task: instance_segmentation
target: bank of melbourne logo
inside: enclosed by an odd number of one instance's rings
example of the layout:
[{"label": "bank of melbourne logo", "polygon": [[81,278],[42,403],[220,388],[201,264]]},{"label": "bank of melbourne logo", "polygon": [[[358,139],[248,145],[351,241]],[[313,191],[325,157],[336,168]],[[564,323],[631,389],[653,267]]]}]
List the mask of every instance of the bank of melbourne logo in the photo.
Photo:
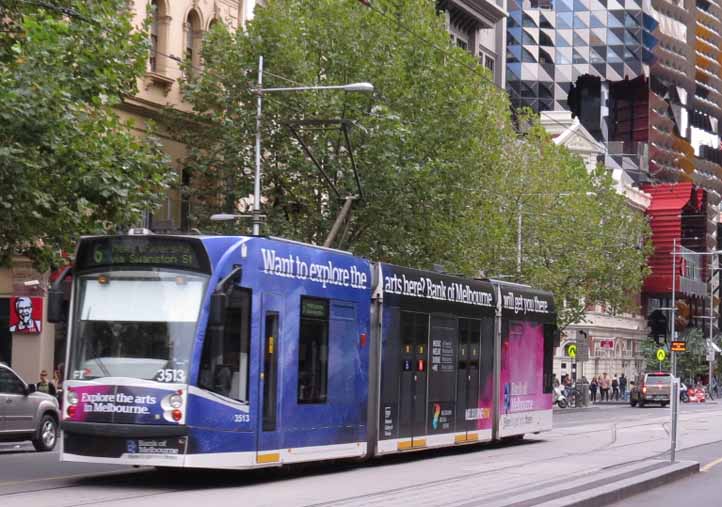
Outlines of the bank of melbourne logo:
[{"label": "bank of melbourne logo", "polygon": [[127,440],[127,453],[132,454],[134,454],[138,452],[138,448],[137,443],[135,440]]},{"label": "bank of melbourne logo", "polygon": [[439,423],[441,408],[441,407],[439,403],[435,403],[434,406],[434,410],[432,422],[432,427],[435,431],[438,427]]}]

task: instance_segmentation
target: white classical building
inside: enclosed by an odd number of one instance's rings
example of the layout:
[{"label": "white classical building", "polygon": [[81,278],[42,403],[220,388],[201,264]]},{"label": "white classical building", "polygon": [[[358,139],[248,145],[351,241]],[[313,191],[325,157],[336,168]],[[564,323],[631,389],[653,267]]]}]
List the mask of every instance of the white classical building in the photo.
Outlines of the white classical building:
[{"label": "white classical building", "polygon": [[[588,305],[583,322],[574,323],[563,330],[560,346],[555,352],[554,371],[558,378],[565,374],[571,374],[572,360],[567,353],[569,344],[575,344],[584,337],[577,331],[585,331],[588,337],[589,360],[577,362],[577,378],[584,376],[589,379],[607,372],[610,378],[624,373],[626,377],[631,378],[644,367],[641,351],[641,342],[647,338],[647,321],[640,313],[611,315],[604,305]],[[578,119],[573,119],[568,111],[551,111],[541,113],[541,123],[553,138],[556,144],[564,146],[582,158],[590,171],[596,167],[600,160],[604,160],[605,146],[597,141],[581,124]],[[628,205],[643,214],[651,202],[651,195],[635,187],[630,177],[619,169],[611,171],[618,192],[626,197]]]}]

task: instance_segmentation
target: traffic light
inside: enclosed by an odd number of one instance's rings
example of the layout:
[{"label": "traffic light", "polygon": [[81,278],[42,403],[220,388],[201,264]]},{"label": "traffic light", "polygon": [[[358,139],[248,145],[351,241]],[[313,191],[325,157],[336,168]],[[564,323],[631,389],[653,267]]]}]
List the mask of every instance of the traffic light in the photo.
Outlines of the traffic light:
[{"label": "traffic light", "polygon": [[676,302],[675,330],[679,332],[684,331],[688,326],[690,322],[691,316],[691,309],[687,301],[679,298]]},{"label": "traffic light", "polygon": [[658,344],[664,343],[668,330],[668,322],[667,317],[662,310],[655,310],[648,317],[649,336]]}]

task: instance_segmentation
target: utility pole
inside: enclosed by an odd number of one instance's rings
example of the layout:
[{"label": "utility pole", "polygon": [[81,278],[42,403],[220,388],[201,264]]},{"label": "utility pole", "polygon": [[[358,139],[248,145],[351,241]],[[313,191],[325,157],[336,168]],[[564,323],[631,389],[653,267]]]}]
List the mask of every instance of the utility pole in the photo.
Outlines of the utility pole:
[{"label": "utility pole", "polygon": [[713,301],[714,297],[713,292],[712,281],[715,271],[715,270],[711,265],[714,259],[710,259],[710,268],[709,285],[710,289],[709,302],[709,342],[707,346],[707,352],[709,364],[708,375],[708,384],[711,395],[714,355],[714,349],[712,348],[713,334]]},{"label": "utility pole", "polygon": [[253,209],[252,232],[254,236],[259,236],[261,223],[262,221],[260,204],[261,184],[261,130],[262,108],[262,96],[263,92],[262,88],[263,70],[263,56],[259,56],[257,83],[257,102],[256,125],[255,154],[254,202]]},{"label": "utility pole", "polygon": [[522,251],[522,204],[519,200],[518,209],[517,237],[517,276],[521,277]]},{"label": "utility pole", "polygon": [[[672,347],[670,347],[671,351],[672,377],[671,409],[672,415],[670,461],[674,464],[676,457],[677,421],[679,396],[679,381],[676,374],[676,353]],[[671,341],[676,340],[676,331],[675,327],[676,315],[676,304],[675,300],[676,286],[676,239],[673,240],[672,263],[672,276],[671,319]]]}]

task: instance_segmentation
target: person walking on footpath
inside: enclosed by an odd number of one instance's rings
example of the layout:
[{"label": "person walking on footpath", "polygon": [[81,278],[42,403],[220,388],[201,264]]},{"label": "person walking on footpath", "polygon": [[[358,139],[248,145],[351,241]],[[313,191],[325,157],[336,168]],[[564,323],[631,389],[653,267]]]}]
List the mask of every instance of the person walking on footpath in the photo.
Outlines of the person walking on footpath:
[{"label": "person walking on footpath", "polygon": [[610,380],[605,372],[600,380],[599,384],[600,388],[600,401],[609,401],[609,394]]},{"label": "person walking on footpath", "polygon": [[621,399],[626,401],[627,397],[626,394],[627,382],[627,378],[626,378],[624,373],[622,373],[619,379],[619,384]]},{"label": "person walking on footpath", "polygon": [[596,377],[593,377],[590,384],[590,394],[591,402],[596,404],[597,398],[598,383]]},{"label": "person walking on footpath", "polygon": [[52,396],[56,396],[56,389],[53,383],[48,380],[48,375],[46,370],[42,370],[40,374],[40,381],[36,385],[37,391],[49,394]]},{"label": "person walking on footpath", "polygon": [[613,379],[612,380],[611,384],[612,388],[612,399],[616,401],[619,401],[619,383],[617,375],[615,374]]}]

